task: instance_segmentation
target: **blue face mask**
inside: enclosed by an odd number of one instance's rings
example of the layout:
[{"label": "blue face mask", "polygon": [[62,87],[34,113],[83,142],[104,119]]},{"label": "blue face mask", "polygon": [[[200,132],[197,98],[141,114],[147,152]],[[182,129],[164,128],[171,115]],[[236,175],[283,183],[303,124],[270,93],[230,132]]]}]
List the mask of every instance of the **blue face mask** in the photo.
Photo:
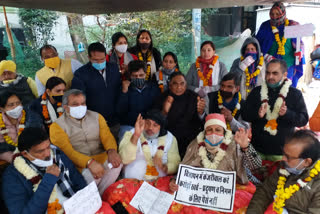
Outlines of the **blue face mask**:
[{"label": "blue face mask", "polygon": [[249,52],[247,53],[246,53],[244,57],[246,58],[247,56],[251,56],[256,62],[257,58],[257,52]]},{"label": "blue face mask", "polygon": [[304,161],[304,159],[302,159],[299,164],[295,167],[291,168],[287,165],[287,163],[284,164],[286,165],[285,168],[290,174],[296,175],[300,175],[304,170],[304,168],[302,169],[297,169]]},{"label": "blue face mask", "polygon": [[279,81],[279,82],[272,84],[267,82],[268,87],[272,88],[273,89],[279,87],[282,83],[282,81]]},{"label": "blue face mask", "polygon": [[103,70],[106,66],[106,61],[105,61],[101,63],[92,63],[92,65],[95,69],[101,71],[99,70]]}]

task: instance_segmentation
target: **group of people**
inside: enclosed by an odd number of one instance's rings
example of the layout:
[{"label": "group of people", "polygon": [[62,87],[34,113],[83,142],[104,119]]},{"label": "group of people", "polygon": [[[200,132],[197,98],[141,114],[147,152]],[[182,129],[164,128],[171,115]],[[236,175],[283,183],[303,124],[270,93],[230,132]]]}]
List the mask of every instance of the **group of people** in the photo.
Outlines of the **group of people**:
[{"label": "group of people", "polygon": [[[119,31],[112,36],[112,49],[107,53],[105,46],[98,42],[90,44],[88,48],[89,63],[83,65],[77,61],[59,58],[56,48],[50,45],[43,46],[39,52],[45,66],[36,73],[35,81],[16,72],[16,64],[11,60],[0,61],[0,159],[6,168],[2,175],[2,197],[10,213],[63,213],[62,203],[94,180],[108,213],[138,213],[129,203],[144,180],[164,191],[171,193],[179,190],[175,176],[181,163],[195,167],[236,172],[237,192],[235,199],[243,202],[234,204],[234,213],[247,208],[247,213],[320,213],[319,196],[320,144],[315,133],[309,130],[296,131],[296,127],[304,127],[308,122],[309,118],[302,93],[294,87],[302,73],[303,56],[297,66],[293,60],[299,51],[295,49],[295,40],[283,38],[283,28],[296,22],[287,20],[283,3],[276,2],[270,11],[270,20],[263,23],[256,37],[246,39],[240,51],[240,57],[234,61],[229,72],[217,54],[214,43],[208,40],[201,44],[201,54],[185,76],[179,69],[177,56],[172,52],[167,52],[161,60],[161,53],[153,46],[151,33],[144,29],[138,33],[135,46],[128,49],[127,37]],[[167,213],[216,213],[196,207],[180,205],[174,202]],[[260,173],[267,166],[270,173]],[[270,164],[277,167],[271,171]]]}]

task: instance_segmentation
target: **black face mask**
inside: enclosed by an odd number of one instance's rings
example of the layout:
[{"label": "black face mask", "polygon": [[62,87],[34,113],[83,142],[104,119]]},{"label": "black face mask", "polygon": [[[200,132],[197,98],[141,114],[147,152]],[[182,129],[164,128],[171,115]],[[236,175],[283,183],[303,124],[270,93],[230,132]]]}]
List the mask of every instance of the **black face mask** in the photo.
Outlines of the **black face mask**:
[{"label": "black face mask", "polygon": [[224,91],[220,90],[220,95],[221,93],[222,98],[227,99],[233,97],[233,93],[231,92]]},{"label": "black face mask", "polygon": [[53,99],[57,102],[62,102],[62,99],[63,95],[59,95],[57,96],[52,96]]},{"label": "black face mask", "polygon": [[147,50],[149,48],[151,43],[139,43],[139,46],[142,48],[140,49]]},{"label": "black face mask", "polygon": [[132,78],[131,80],[131,84],[137,88],[142,89],[145,84],[145,79],[143,78]]}]

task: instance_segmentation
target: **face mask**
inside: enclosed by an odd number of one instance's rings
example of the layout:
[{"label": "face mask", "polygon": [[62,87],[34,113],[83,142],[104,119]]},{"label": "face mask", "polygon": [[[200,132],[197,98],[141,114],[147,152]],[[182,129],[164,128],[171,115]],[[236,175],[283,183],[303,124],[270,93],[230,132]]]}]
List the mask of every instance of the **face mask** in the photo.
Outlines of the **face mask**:
[{"label": "face mask", "polygon": [[220,95],[221,93],[222,98],[227,99],[233,97],[233,93],[231,92],[224,91],[220,90]]},{"label": "face mask", "polygon": [[56,96],[52,96],[53,99],[57,102],[62,102],[62,99],[63,95],[58,95]]},{"label": "face mask", "polygon": [[273,89],[278,88],[282,83],[282,81],[280,81],[277,83],[272,84],[267,82],[268,87],[272,88]]},{"label": "face mask", "polygon": [[12,118],[17,119],[20,117],[23,109],[24,108],[20,105],[15,108],[11,110],[7,111],[6,110],[6,114]]},{"label": "face mask", "polygon": [[123,53],[125,53],[127,50],[127,46],[129,45],[125,44],[121,44],[123,45],[116,45],[115,48],[118,52]]},{"label": "face mask", "polygon": [[247,52],[244,57],[247,58],[245,57],[251,56],[256,62],[257,58],[257,52]]},{"label": "face mask", "polygon": [[105,61],[101,63],[92,63],[92,65],[96,70],[100,71],[104,69],[106,65],[106,61]]},{"label": "face mask", "polygon": [[304,159],[302,159],[299,164],[295,167],[291,168],[288,166],[286,162],[285,163],[286,167],[285,165],[285,168],[290,174],[296,175],[300,175],[304,170],[304,168],[302,169],[297,169],[304,161]]},{"label": "face mask", "polygon": [[31,162],[35,165],[39,167],[47,167],[53,165],[53,158],[50,154],[50,160],[41,160],[34,157],[29,153],[27,152],[32,158],[34,158],[33,162],[32,160]]},{"label": "face mask", "polygon": [[131,78],[131,82],[133,85],[134,86],[140,89],[143,88],[144,84],[145,86],[145,79],[143,78],[133,78],[132,80]]},{"label": "face mask", "polygon": [[149,48],[150,47],[150,43],[139,43],[139,44],[141,48],[141,49],[145,50]]},{"label": "face mask", "polygon": [[224,138],[224,136],[223,135],[211,134],[210,135],[206,135],[205,138],[205,142],[212,146],[216,146],[220,144]]},{"label": "face mask", "polygon": [[157,138],[158,138],[160,131],[156,133],[153,135],[149,136],[146,132],[147,131],[143,131],[143,133],[147,140],[153,140]]},{"label": "face mask", "polygon": [[166,75],[170,75],[171,74],[175,71],[175,67],[172,69],[162,68],[162,70],[161,68],[162,72],[166,74]]},{"label": "face mask", "polygon": [[70,110],[70,116],[76,119],[82,119],[85,115],[87,110],[87,106],[85,106],[79,105],[81,106],[73,107],[69,106]]},{"label": "face mask", "polygon": [[57,57],[54,57],[47,59],[44,60],[45,66],[50,68],[54,68],[54,69],[58,67],[60,64],[60,59],[57,55]]}]

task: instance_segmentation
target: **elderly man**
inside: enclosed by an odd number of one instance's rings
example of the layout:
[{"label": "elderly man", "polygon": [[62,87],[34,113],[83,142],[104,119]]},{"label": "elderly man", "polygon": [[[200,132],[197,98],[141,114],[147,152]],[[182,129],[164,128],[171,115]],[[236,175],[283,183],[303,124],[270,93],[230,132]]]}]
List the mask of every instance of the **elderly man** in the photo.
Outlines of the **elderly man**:
[{"label": "elderly man", "polygon": [[262,185],[258,187],[248,207],[247,214],[280,213],[303,213],[316,214],[320,213],[320,180],[319,176],[320,168],[320,162],[319,158],[320,144],[315,134],[309,130],[300,130],[293,134],[284,145],[283,152],[283,166],[274,172]]},{"label": "elderly man", "polygon": [[5,91],[11,90],[9,91],[14,92],[17,96],[21,97],[22,104],[25,106],[31,101],[38,97],[38,94],[36,86],[34,80],[29,77],[26,77],[21,74],[17,74],[16,71],[16,65],[13,61],[9,60],[4,60],[0,62],[0,94],[1,94]]},{"label": "elderly man", "polygon": [[169,90],[162,94],[155,104],[155,108],[162,110],[162,113],[167,116],[168,124],[168,130],[177,138],[179,150],[181,157],[185,157],[184,156],[186,149],[189,144],[197,135],[201,131],[203,127],[203,122],[205,114],[204,112],[205,104],[205,100],[201,98],[194,92],[188,89],[187,88],[187,83],[184,74],[180,72],[174,72],[170,77],[169,86]]},{"label": "elderly man", "polygon": [[251,142],[257,151],[262,155],[262,159],[272,161],[280,160],[282,157],[282,149],[286,137],[294,132],[295,127],[301,127],[307,124],[308,120],[308,115],[304,99],[300,91],[292,87],[291,86],[291,81],[285,77],[287,77],[287,68],[285,60],[274,59],[267,64],[266,81],[260,86],[254,88],[248,97],[241,113],[244,120],[252,123],[252,140]]},{"label": "elderly man", "polygon": [[124,178],[135,178],[141,180],[153,180],[157,178],[176,173],[180,162],[181,161],[178,149],[176,138],[165,128],[166,120],[165,116],[163,116],[159,110],[150,110],[146,115],[144,120],[139,113],[139,115],[135,124],[135,128],[130,131],[126,132],[119,146],[119,152],[123,161],[126,165],[124,169]]},{"label": "elderly man", "polygon": [[209,113],[219,113],[223,114],[227,123],[228,129],[234,133],[240,128],[249,128],[249,124],[245,122],[241,119],[241,114],[240,116],[241,108],[245,102],[242,98],[240,91],[239,93],[240,87],[241,78],[240,76],[241,74],[237,72],[230,72],[224,76],[221,81],[220,86],[220,90],[215,92],[208,93],[209,103]]},{"label": "elderly man", "polygon": [[53,213],[63,213],[62,203],[70,197],[76,192],[86,186],[86,182],[73,164],[64,153],[54,146],[50,146],[49,137],[43,129],[39,128],[26,128],[19,137],[18,149],[21,151],[15,154],[13,162],[6,170],[3,176],[2,189],[3,198],[10,213],[38,214]]},{"label": "elderly man", "polygon": [[51,45],[43,45],[45,46],[41,47],[40,52],[41,60],[44,61],[45,66],[38,71],[36,73],[35,80],[37,87],[39,96],[43,94],[45,91],[45,86],[47,81],[50,77],[55,76],[62,78],[66,83],[66,89],[69,89],[71,85],[71,82],[73,78],[73,74],[76,70],[82,66],[82,65],[79,61],[72,59],[60,59],[58,55],[58,53],[55,47]]},{"label": "elderly man", "polygon": [[82,91],[75,89],[73,89],[66,92],[63,97],[62,104],[65,111],[50,127],[50,138],[52,143],[60,148],[73,162],[81,171],[87,182],[89,183],[95,179],[98,185],[98,188],[101,194],[103,193],[106,188],[116,180],[122,168],[121,159],[117,151],[117,147],[116,142],[109,129],[103,117],[99,113],[87,110],[86,102],[86,98]]}]

